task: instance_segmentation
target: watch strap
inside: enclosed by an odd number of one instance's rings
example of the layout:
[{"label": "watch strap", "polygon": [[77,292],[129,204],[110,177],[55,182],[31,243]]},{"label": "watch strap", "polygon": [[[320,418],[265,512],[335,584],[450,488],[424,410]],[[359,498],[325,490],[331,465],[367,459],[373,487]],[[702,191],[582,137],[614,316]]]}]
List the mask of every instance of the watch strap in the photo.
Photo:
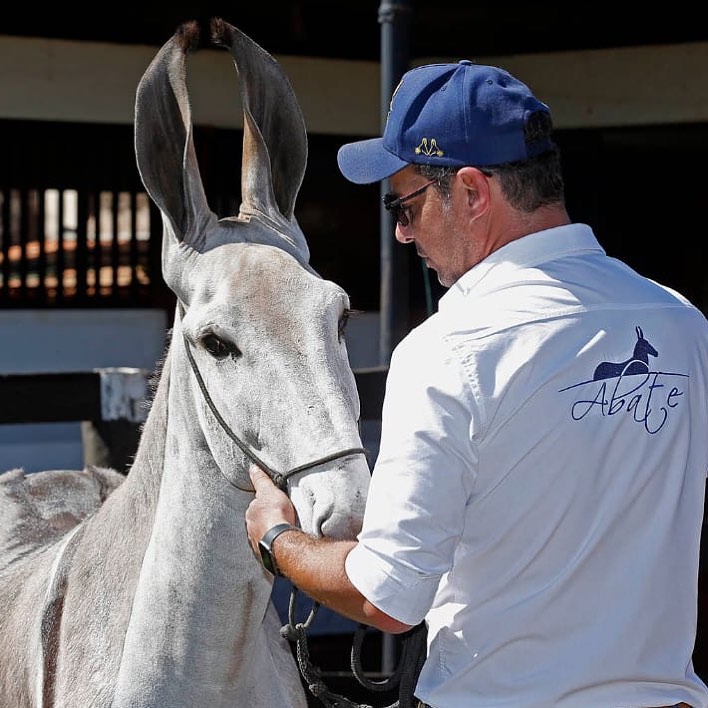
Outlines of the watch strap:
[{"label": "watch strap", "polygon": [[281,575],[276,562],[272,548],[272,544],[279,535],[285,531],[298,529],[298,527],[288,523],[280,523],[270,528],[264,535],[259,542],[259,546],[262,563],[267,570],[277,577]]}]

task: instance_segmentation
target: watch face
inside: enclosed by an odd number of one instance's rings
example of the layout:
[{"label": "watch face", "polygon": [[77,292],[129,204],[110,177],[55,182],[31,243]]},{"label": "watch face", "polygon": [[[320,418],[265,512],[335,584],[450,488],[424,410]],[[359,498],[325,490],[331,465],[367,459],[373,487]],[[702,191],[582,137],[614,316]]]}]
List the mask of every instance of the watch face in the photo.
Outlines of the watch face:
[{"label": "watch face", "polygon": [[278,574],[275,565],[274,561],[269,549],[262,543],[259,543],[259,547],[261,559],[263,565],[271,574],[276,575]]}]

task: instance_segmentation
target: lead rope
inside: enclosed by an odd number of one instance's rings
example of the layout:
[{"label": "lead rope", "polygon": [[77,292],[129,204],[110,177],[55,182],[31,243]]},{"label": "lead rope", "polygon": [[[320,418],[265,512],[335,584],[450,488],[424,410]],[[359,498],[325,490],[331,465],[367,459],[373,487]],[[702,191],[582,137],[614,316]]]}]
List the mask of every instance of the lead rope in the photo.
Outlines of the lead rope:
[{"label": "lead rope", "polygon": [[353,674],[360,684],[371,691],[384,691],[399,686],[399,699],[388,708],[414,708],[417,704],[414,694],[419,675],[427,655],[427,627],[424,621],[400,635],[401,648],[400,655],[395,671],[389,678],[379,682],[372,681],[363,674],[361,663],[361,647],[367,626],[361,623],[354,636],[354,642],[351,655],[351,666]]},{"label": "lead rope", "polygon": [[[373,681],[364,676],[361,664],[361,650],[367,627],[364,623],[359,625],[354,635],[351,657],[351,666],[354,677],[366,689],[373,692],[387,691],[399,687],[399,699],[386,708],[415,708],[416,702],[414,693],[418,677],[427,653],[427,629],[425,623],[423,621],[401,636],[402,644],[400,657],[394,673],[384,681]],[[306,633],[320,607],[316,601],[304,623],[295,623],[295,609],[298,590],[294,585],[290,597],[288,613],[288,623],[281,628],[281,635],[295,645],[297,660],[301,675],[307,684],[308,689],[327,708],[374,708],[368,704],[360,704],[330,690],[322,679],[320,669],[312,664],[310,660]]]}]

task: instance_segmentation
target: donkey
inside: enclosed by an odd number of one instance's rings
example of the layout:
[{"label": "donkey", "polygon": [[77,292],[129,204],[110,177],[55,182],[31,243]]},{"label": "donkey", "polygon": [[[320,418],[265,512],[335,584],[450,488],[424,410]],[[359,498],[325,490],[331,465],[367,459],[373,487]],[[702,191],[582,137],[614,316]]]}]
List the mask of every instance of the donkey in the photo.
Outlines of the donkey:
[{"label": "donkey", "polygon": [[[94,509],[62,528],[21,530],[22,547],[0,557],[0,705],[15,708],[275,707],[306,708],[307,700],[289,643],[279,635],[280,621],[271,600],[272,578],[251,552],[243,516],[253,494],[248,467],[258,463],[292,496],[303,530],[336,539],[353,537],[360,529],[370,476],[358,429],[359,401],[342,334],[350,303],[344,291],[312,270],[307,243],[293,212],[306,165],[307,143],[302,113],[286,75],[270,55],[233,26],[217,18],[211,25],[213,43],[230,51],[238,74],[244,117],[241,204],[238,215],[219,219],[209,208],[200,177],[193,140],[186,77],[187,54],[199,47],[197,23],[183,24],[154,57],[138,84],[135,108],[135,151],[142,182],[161,213],[163,224],[162,274],[177,299],[170,337],[133,464],[123,482],[85,493]],[[23,496],[18,490],[0,496],[0,519],[17,518],[16,529],[33,513],[14,501]]]},{"label": "donkey", "polygon": [[655,357],[659,355],[654,347],[645,339],[641,328],[637,325],[636,330],[637,339],[632,356],[628,359],[622,362],[617,363],[609,362],[601,362],[594,371],[593,380],[598,380],[622,376],[648,373],[649,369],[648,360],[649,355]]}]

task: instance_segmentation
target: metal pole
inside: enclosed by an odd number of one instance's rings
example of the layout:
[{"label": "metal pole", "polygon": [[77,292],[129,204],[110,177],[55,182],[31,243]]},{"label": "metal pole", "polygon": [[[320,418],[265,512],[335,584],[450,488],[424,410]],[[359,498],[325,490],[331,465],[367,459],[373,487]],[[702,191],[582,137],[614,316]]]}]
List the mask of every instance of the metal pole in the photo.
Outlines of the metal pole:
[{"label": "metal pole", "polygon": [[[393,348],[408,331],[408,297],[409,293],[408,274],[408,249],[397,247],[394,236],[395,226],[392,216],[381,205],[380,218],[380,252],[381,266],[379,359],[382,366],[388,366]],[[410,3],[405,0],[381,0],[378,16],[381,27],[381,125],[384,130],[392,94],[409,65],[409,23],[411,11]],[[381,197],[390,190],[389,180],[381,182]]]},{"label": "metal pole", "polygon": [[[380,364],[388,367],[393,349],[406,333],[408,326],[408,250],[397,245],[394,237],[395,225],[392,215],[381,206],[380,214],[380,248],[381,270],[380,307],[380,337],[379,342]],[[393,92],[409,65],[409,37],[410,3],[404,0],[381,0],[378,17],[381,25],[381,126],[383,132]],[[382,638],[382,659],[381,672],[390,676],[396,668],[397,643],[394,635],[383,633]],[[381,182],[381,197],[390,190],[389,180]]]}]

